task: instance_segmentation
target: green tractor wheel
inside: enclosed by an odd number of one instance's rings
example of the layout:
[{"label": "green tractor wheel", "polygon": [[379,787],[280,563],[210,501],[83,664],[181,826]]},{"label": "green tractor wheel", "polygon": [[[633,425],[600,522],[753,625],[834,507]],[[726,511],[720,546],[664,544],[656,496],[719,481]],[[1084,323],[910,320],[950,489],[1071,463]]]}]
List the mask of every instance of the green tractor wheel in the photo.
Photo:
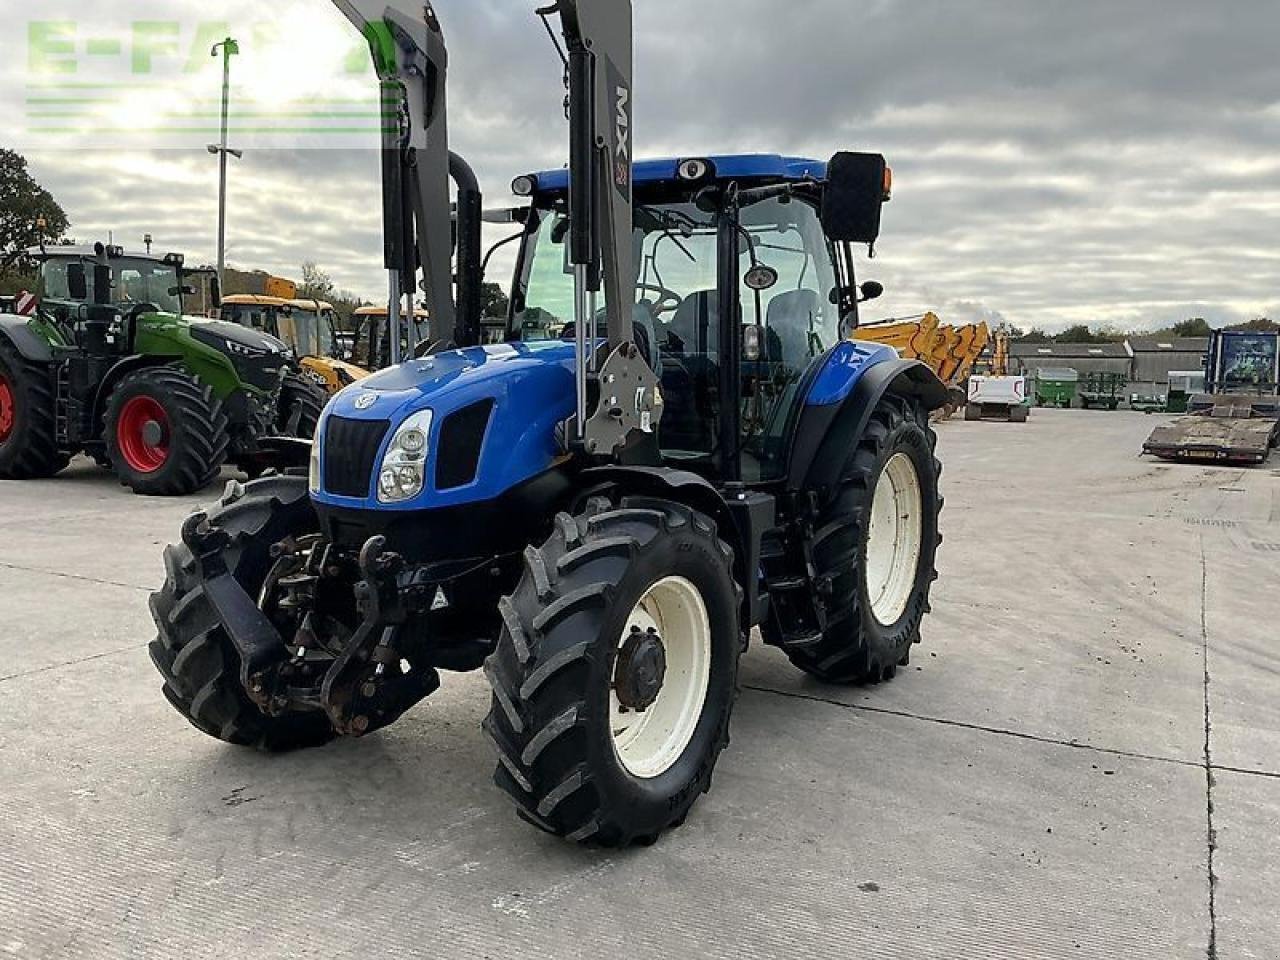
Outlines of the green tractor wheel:
[{"label": "green tractor wheel", "polygon": [[111,395],[106,415],[105,432],[107,455],[121,481],[139,495],[179,496],[193,493],[208,485],[218,474],[226,457],[228,444],[227,421],[222,406],[209,387],[183,371],[170,367],[155,367],[128,375]]},{"label": "green tractor wheel", "polygon": [[46,368],[23,358],[7,341],[0,340],[0,479],[17,480],[53,477],[68,465],[69,457],[57,445],[55,422],[55,402],[53,388]]}]

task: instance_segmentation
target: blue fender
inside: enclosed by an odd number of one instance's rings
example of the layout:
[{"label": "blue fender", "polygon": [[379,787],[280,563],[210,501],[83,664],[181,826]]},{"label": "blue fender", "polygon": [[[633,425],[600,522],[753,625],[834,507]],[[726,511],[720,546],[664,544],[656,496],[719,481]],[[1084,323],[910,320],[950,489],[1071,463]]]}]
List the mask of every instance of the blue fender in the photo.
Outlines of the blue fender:
[{"label": "blue fender", "polygon": [[[321,460],[341,452],[326,449],[327,426],[331,417],[390,423],[369,475],[369,486],[364,497],[338,496],[323,489],[312,495],[317,504],[346,509],[406,512],[457,506],[492,500],[553,467],[563,453],[556,436],[558,426],[572,415],[575,407],[574,344],[555,341],[464,348],[410,361],[348,386],[331,400],[321,419],[316,439]],[[387,504],[377,501],[375,475],[397,428],[409,415],[431,409],[433,416],[428,446],[427,484],[420,495],[403,503]],[[435,487],[441,425],[453,413],[488,399],[495,403],[483,440],[476,477],[472,483],[442,491]]]},{"label": "blue fender", "polygon": [[847,341],[835,346],[820,363],[815,374],[802,387],[806,395],[794,429],[788,465],[788,489],[795,491],[819,489],[833,485],[838,479],[847,459],[882,398],[890,393],[914,399],[930,412],[943,406],[949,400],[947,387],[928,366],[918,361],[900,359],[892,348],[874,343]]}]

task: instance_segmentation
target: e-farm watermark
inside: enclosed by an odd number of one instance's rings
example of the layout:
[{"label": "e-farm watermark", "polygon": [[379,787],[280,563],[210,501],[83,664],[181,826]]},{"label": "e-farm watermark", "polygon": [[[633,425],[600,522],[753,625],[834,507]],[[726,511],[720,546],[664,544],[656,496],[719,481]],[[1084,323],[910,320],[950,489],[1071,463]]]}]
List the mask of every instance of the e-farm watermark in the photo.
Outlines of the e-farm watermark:
[{"label": "e-farm watermark", "polygon": [[383,126],[394,121],[384,117],[367,47],[339,23],[234,22],[137,19],[125,21],[41,19],[26,23],[26,79],[22,109],[9,111],[9,140],[41,147],[202,148],[220,133],[223,94],[221,45],[228,37],[236,40],[229,91],[229,132],[238,147],[377,147]]}]

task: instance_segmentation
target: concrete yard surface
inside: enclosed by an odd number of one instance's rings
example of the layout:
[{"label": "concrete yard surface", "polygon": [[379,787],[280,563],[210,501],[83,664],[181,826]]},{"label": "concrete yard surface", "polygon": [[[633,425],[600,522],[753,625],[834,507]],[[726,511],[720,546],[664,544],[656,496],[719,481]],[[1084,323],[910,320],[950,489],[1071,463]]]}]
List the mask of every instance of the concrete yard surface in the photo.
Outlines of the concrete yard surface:
[{"label": "concrete yard surface", "polygon": [[491,781],[495,758],[479,726],[489,698],[482,674],[445,675],[443,688],[393,727],[364,739],[274,758],[223,745],[194,730],[166,702],[145,648],[153,633],[146,597],[162,580],[160,553],[196,502],[136,498],[84,459],[56,480],[0,486],[0,955],[24,958],[702,957],[1049,958],[1275,960],[1280,950],[1280,456],[1254,470],[1164,463],[1140,457],[1141,442],[1159,418],[1124,412],[1035,411],[1027,424],[946,422],[938,427],[946,505],[934,609],[910,663],[892,683],[862,689],[820,686],[757,641],[744,658],[730,747],[687,823],[647,849],[607,851],[570,846],[526,827]]}]

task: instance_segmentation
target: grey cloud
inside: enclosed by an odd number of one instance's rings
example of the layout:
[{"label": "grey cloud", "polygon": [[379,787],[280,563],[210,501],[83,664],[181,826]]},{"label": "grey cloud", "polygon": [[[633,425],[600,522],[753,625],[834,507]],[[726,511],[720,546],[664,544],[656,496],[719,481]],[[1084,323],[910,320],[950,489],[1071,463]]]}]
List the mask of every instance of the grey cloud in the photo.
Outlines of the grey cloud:
[{"label": "grey cloud", "polygon": [[[1052,328],[1080,321],[1148,328],[1195,314],[1230,322],[1275,308],[1280,260],[1274,241],[1280,220],[1280,65],[1272,48],[1280,30],[1280,4],[1245,0],[1224,4],[1171,0],[1054,4],[1009,0],[791,0],[637,1],[637,140],[646,155],[761,150],[824,156],[847,147],[884,151],[896,169],[897,189],[877,259],[862,268],[890,288],[873,315],[909,315],[933,308],[949,319],[997,319]],[[514,174],[564,162],[559,62],[526,3],[452,4],[436,4],[450,37],[452,144],[474,162],[491,202],[502,202]],[[241,265],[294,273],[302,259],[318,260],[339,282],[372,297],[380,293],[377,162],[372,151],[256,151],[233,173],[231,259]],[[174,188],[149,185],[144,157],[132,177],[95,178],[92,154],[31,154],[34,169],[69,209],[77,233],[149,229],[198,254],[212,256],[214,169],[207,155],[182,158],[196,186]],[[239,1],[226,7],[259,18],[262,12]],[[495,260],[495,274],[509,266],[510,256]]]}]

